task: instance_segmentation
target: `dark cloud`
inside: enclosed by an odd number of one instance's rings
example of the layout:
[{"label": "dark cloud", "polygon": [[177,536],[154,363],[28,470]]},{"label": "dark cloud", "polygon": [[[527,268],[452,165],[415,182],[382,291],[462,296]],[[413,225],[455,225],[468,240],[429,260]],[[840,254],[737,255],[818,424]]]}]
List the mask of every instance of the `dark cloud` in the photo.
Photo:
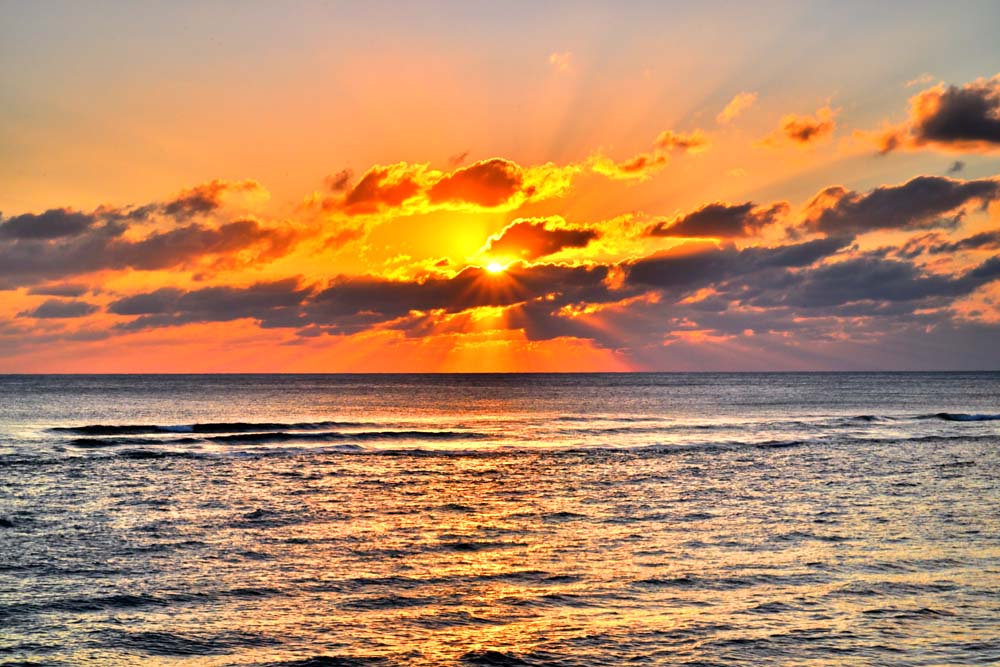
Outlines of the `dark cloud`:
[{"label": "dark cloud", "polygon": [[468,202],[487,207],[493,207],[503,204],[521,190],[523,179],[522,169],[516,163],[500,158],[493,158],[464,167],[442,177],[428,191],[428,196],[431,203],[455,202]]},{"label": "dark cloud", "polygon": [[950,174],[955,174],[960,172],[964,170],[965,164],[963,161],[955,160],[950,166],[946,172]]},{"label": "dark cloud", "polygon": [[324,184],[330,191],[339,192],[346,190],[354,173],[349,169],[344,169],[334,174],[328,175],[324,180]]},{"label": "dark cloud", "polygon": [[412,311],[433,311],[458,312],[479,306],[506,306],[551,295],[554,306],[571,302],[608,299],[608,288],[604,283],[609,271],[607,266],[577,267],[550,264],[527,267],[512,265],[500,276],[476,267],[468,267],[453,277],[443,278],[430,277],[422,281],[395,281],[374,277],[342,277],[334,280],[328,288],[318,293],[306,306],[308,320],[319,324],[346,324],[385,322],[405,315]]},{"label": "dark cloud", "polygon": [[123,298],[110,304],[107,311],[121,315],[140,315],[135,320],[118,326],[127,330],[137,330],[154,327],[173,326],[196,322],[217,322],[248,318],[256,320],[261,326],[294,326],[298,316],[298,307],[312,291],[311,287],[303,286],[297,277],[277,281],[256,283],[247,287],[216,286],[190,291],[167,288]]},{"label": "dark cloud", "polygon": [[827,188],[814,197],[807,206],[807,229],[836,235],[858,234],[881,229],[923,229],[955,227],[961,220],[968,205],[975,203],[984,205],[1000,198],[1000,182],[990,179],[962,181],[933,176],[919,176],[899,186],[883,186],[862,194],[837,186]]},{"label": "dark cloud", "polygon": [[601,235],[594,229],[569,228],[552,226],[544,220],[528,220],[522,219],[511,223],[498,234],[489,239],[485,248],[486,252],[494,255],[531,260],[553,254],[567,248],[582,248]]},{"label": "dark cloud", "polygon": [[678,247],[633,262],[627,266],[627,280],[628,284],[666,289],[681,293],[692,291],[737,277],[770,269],[782,269],[808,266],[839,251],[850,243],[850,238],[831,237],[794,244],[774,247],[752,247],[738,250],[732,245],[720,247],[710,243],[686,243]]},{"label": "dark cloud", "polygon": [[50,299],[44,302],[33,310],[18,313],[18,317],[29,317],[45,319],[74,318],[83,317],[91,314],[99,310],[96,305],[81,301]]},{"label": "dark cloud", "polygon": [[262,190],[260,184],[253,180],[235,181],[226,181],[217,179],[183,191],[176,197],[161,204],[158,209],[164,214],[179,220],[185,220],[192,217],[213,212],[222,205],[222,199],[225,194],[231,192],[253,192]]},{"label": "dark cloud", "polygon": [[940,86],[921,92],[911,101],[912,117],[910,132],[916,143],[963,144],[983,144],[1000,145],[1000,74],[988,80],[981,79],[962,86]]},{"label": "dark cloud", "polygon": [[227,258],[234,253],[250,250],[256,259],[268,259],[283,254],[299,239],[295,231],[263,227],[254,220],[243,220],[212,227],[195,223],[135,240],[123,238],[127,226],[121,223],[106,222],[73,237],[45,240],[23,239],[0,244],[0,286],[11,287],[97,271],[130,269],[153,270],[177,267],[208,257]]},{"label": "dark cloud", "polygon": [[885,248],[880,251],[884,255],[894,255],[905,258],[911,259],[924,254],[948,254],[965,251],[986,250],[995,250],[1000,249],[1000,230],[991,230],[953,241],[941,233],[933,233],[921,235],[910,239],[900,248]]},{"label": "dark cloud", "polygon": [[708,204],[693,212],[670,221],[659,222],[648,230],[649,235],[668,237],[736,238],[754,235],[764,227],[775,222],[781,217],[787,214],[789,207],[787,203],[779,202],[767,207],[755,207],[752,202],[734,205],[721,202]]},{"label": "dark cloud", "polygon": [[[988,152],[1000,148],[1000,74],[988,79],[979,79],[961,86],[941,84],[921,92],[911,98],[909,120],[901,124],[888,126],[882,131],[870,134],[883,154],[901,148],[916,148],[932,146],[951,151]],[[948,173],[955,173],[954,167],[962,164],[959,160]]]},{"label": "dark cloud", "polygon": [[1000,249],[1000,230],[991,230],[950,242],[942,242],[934,245],[928,248],[928,252],[932,254],[950,253],[971,250],[995,250]]},{"label": "dark cloud", "polygon": [[88,214],[68,209],[59,208],[49,210],[40,214],[25,214],[9,218],[0,222],[0,239],[46,240],[79,235],[88,230],[98,220],[94,214]]},{"label": "dark cloud", "polygon": [[108,312],[121,315],[135,315],[158,314],[171,312],[178,300],[184,293],[181,289],[167,287],[159,289],[153,292],[142,293],[116,300],[108,305]]},{"label": "dark cloud", "polygon": [[603,266],[575,267],[554,265],[512,266],[501,276],[473,266],[452,277],[426,279],[422,281],[396,281],[370,276],[338,278],[320,292],[301,285],[298,279],[256,284],[247,288],[213,287],[190,291],[166,288],[122,298],[109,305],[108,311],[118,315],[139,317],[119,327],[131,330],[199,322],[254,318],[264,327],[330,327],[341,332],[354,332],[404,317],[414,311],[456,313],[480,306],[508,306],[532,300],[545,300],[548,308],[557,309],[566,303],[613,300],[605,282],[610,268]]},{"label": "dark cloud", "polygon": [[781,290],[768,289],[748,302],[752,305],[763,307],[786,305],[807,309],[821,308],[866,301],[878,303],[924,301],[939,297],[955,297],[967,294],[996,276],[993,268],[984,264],[959,277],[924,273],[912,263],[869,256],[863,256],[817,267],[795,274],[795,280],[783,285]]},{"label": "dark cloud", "polygon": [[35,295],[66,297],[80,297],[92,289],[86,285],[77,283],[52,283],[54,284],[39,285],[28,289],[28,294]]}]

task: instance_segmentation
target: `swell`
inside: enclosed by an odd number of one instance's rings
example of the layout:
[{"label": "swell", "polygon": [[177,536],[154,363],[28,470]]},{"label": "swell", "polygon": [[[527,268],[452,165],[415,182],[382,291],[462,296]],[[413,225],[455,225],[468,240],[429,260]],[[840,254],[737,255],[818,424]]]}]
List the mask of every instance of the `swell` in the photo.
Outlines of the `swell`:
[{"label": "swell", "polygon": [[917,419],[934,419],[946,421],[961,422],[993,421],[1000,420],[1000,414],[978,414],[941,412],[936,414],[920,415]]},{"label": "swell", "polygon": [[64,427],[51,427],[49,432],[88,436],[138,435],[174,433],[216,434],[231,433],[252,433],[268,431],[312,431],[333,428],[370,426],[372,422],[332,421],[319,421],[315,422],[295,422],[291,423],[271,422],[258,423],[250,422],[216,422],[179,425],[125,424],[98,424]]},{"label": "swell", "polygon": [[124,436],[103,438],[95,437],[77,438],[70,440],[68,444],[81,448],[98,448],[124,446],[175,445],[216,443],[234,445],[244,445],[307,442],[346,442],[408,440],[417,441],[481,440],[491,436],[480,432],[443,430],[439,431],[423,430],[409,430],[395,431],[340,431],[290,432],[282,431],[237,433],[202,437],[156,438],[128,437]]},{"label": "swell", "polygon": [[0,616],[10,616],[39,613],[59,612],[76,614],[98,612],[171,607],[180,604],[216,604],[229,599],[244,600],[273,597],[282,594],[280,589],[264,587],[240,587],[236,588],[186,593],[157,594],[124,592],[107,595],[101,595],[57,598],[45,601],[33,601],[7,605],[0,605]]},{"label": "swell", "polygon": [[[428,448],[419,446],[370,448],[348,441],[354,438],[347,433],[329,437],[329,445],[324,447],[296,446],[294,440],[286,447],[278,446],[266,449],[218,451],[171,449],[162,445],[178,444],[170,440],[155,440],[155,447],[146,447],[132,439],[121,438],[115,439],[83,438],[71,441],[75,446],[91,450],[110,449],[114,458],[152,461],[177,458],[198,459],[221,459],[244,456],[263,457],[301,456],[319,457],[349,455],[403,457],[469,457],[486,458],[523,456],[532,457],[566,456],[577,457],[652,457],[745,450],[773,451],[812,446],[875,446],[899,444],[945,443],[954,441],[977,442],[994,442],[997,435],[927,435],[911,437],[864,438],[828,436],[810,439],[751,441],[726,441],[684,444],[655,444],[632,446],[595,445],[591,446],[470,447]],[[90,457],[39,458],[19,456],[0,456],[0,467],[15,466],[58,465],[71,461],[86,460]],[[424,431],[424,439],[455,440],[489,438],[486,434],[442,432],[428,438]],[[393,441],[413,437],[397,435],[401,432],[371,433],[360,439]],[[253,439],[231,444],[266,444],[268,439]],[[315,438],[301,437],[302,441],[321,442]],[[280,443],[280,438],[270,442]]]}]

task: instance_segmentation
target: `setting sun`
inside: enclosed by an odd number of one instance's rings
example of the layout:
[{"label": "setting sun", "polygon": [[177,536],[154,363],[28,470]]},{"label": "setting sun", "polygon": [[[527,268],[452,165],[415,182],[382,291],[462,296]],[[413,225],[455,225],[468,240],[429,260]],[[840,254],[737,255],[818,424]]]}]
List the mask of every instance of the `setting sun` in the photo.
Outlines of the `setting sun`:
[{"label": "setting sun", "polygon": [[490,273],[494,274],[498,274],[503,273],[506,267],[504,265],[497,262],[491,262],[484,268]]}]

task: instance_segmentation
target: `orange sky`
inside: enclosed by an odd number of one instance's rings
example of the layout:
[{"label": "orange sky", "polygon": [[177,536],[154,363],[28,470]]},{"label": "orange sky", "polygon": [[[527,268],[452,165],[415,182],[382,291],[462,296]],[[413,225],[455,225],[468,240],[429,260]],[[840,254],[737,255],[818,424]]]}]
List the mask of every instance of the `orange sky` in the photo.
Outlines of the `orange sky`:
[{"label": "orange sky", "polygon": [[[1000,184],[1000,54],[980,22],[936,15],[930,6],[871,17],[823,17],[830,7],[775,6],[767,17],[686,8],[658,33],[649,23],[663,7],[617,11],[595,3],[562,18],[546,9],[534,25],[474,9],[438,6],[418,16],[302,5],[296,13],[255,5],[213,32],[219,6],[123,10],[120,16],[99,17],[69,4],[61,12],[8,7],[0,79],[5,97],[0,145],[0,372],[206,372],[926,369],[1000,367]],[[908,50],[917,34],[938,49],[933,64]],[[854,27],[852,49],[835,39],[836,31]],[[879,47],[898,58],[871,59]]]}]

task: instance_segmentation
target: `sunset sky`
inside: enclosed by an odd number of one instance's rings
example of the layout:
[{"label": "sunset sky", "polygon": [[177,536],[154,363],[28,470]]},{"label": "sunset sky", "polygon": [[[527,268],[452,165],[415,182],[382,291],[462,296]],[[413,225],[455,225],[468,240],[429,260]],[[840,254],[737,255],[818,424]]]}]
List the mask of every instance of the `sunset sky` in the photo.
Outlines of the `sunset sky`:
[{"label": "sunset sky", "polygon": [[998,369],[1000,361],[1000,3],[915,3],[306,3],[0,2],[0,372],[203,372]]}]

